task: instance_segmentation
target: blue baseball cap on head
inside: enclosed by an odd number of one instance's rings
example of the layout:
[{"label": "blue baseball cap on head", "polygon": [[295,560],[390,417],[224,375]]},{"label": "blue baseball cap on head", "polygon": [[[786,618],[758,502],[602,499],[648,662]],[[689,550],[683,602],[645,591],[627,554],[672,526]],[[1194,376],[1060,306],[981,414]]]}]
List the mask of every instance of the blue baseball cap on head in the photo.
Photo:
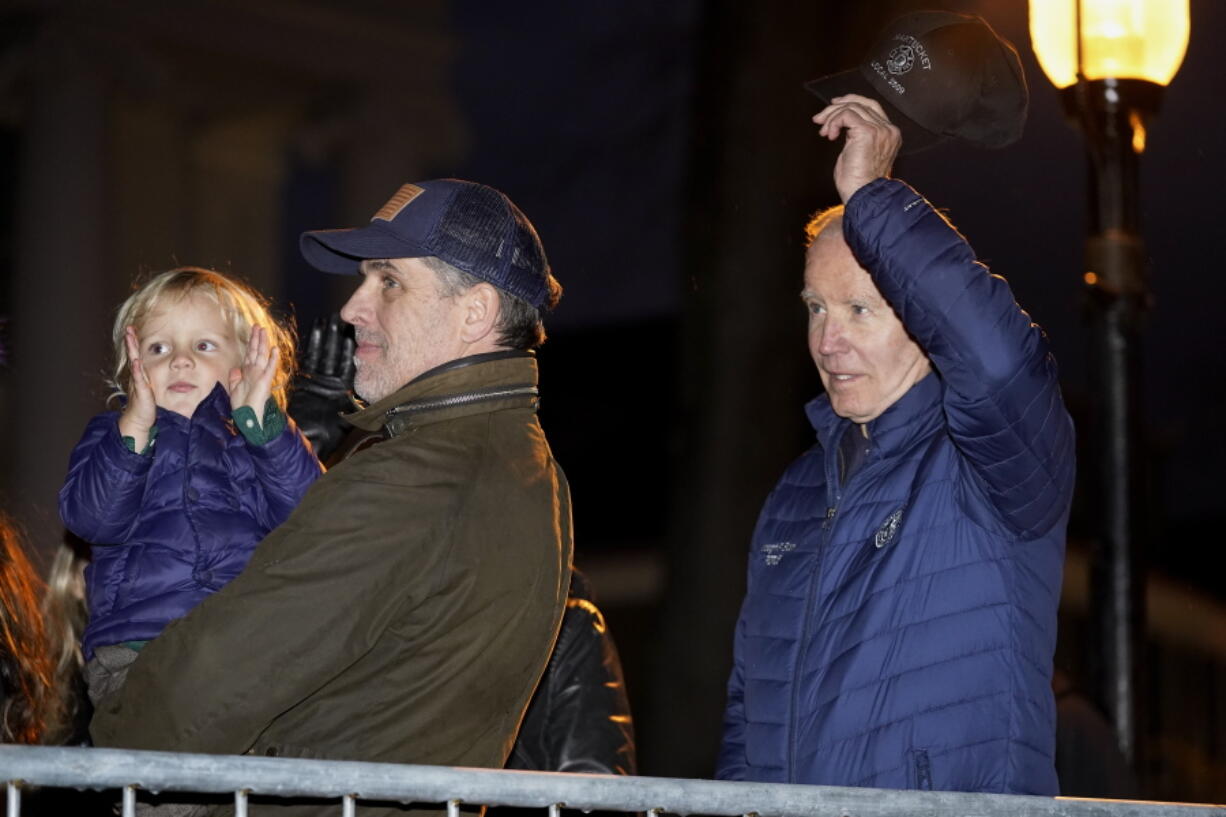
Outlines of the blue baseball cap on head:
[{"label": "blue baseball cap on head", "polygon": [[458,179],[440,179],[406,184],[374,215],[368,225],[358,228],[303,232],[299,242],[302,255],[313,267],[329,273],[357,274],[363,259],[418,258],[432,255],[538,308],[545,306],[550,294],[551,271],[542,245],[533,225],[508,197],[489,186]]}]

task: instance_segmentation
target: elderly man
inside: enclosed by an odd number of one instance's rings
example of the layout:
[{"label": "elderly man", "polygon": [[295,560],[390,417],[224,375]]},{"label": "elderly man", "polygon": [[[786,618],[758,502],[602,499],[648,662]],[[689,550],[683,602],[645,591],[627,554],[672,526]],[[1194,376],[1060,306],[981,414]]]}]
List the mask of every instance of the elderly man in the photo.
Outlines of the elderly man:
[{"label": "elderly man", "polygon": [[[327,272],[359,274],[361,281],[341,313],[356,329],[356,390],[370,405],[347,419],[358,428],[379,433],[386,442],[357,451],[319,480],[287,522],[263,540],[243,574],[146,647],[120,693],[103,703],[90,729],[98,745],[184,751],[503,767],[525,709],[550,654],[566,602],[572,546],[568,487],[536,419],[537,375],[533,349],[544,340],[540,312],[555,305],[560,292],[533,226],[511,201],[494,189],[466,181],[438,180],[404,185],[364,228],[306,233],[300,244],[307,261]],[[293,813],[334,813],[332,804]]]},{"label": "elderly man", "polygon": [[718,777],[732,779],[873,787],[1055,794],[1053,702],[1050,685],[1066,523],[1074,477],[1073,434],[1044,334],[1017,305],[1006,283],[979,264],[962,236],[917,192],[888,176],[901,136],[876,100],[851,95],[835,97],[814,119],[829,140],[847,136],[833,176],[844,207],[819,215],[811,225],[802,296],[809,314],[808,345],[826,392],[806,407],[818,442],[790,466],[764,505],[751,545],[747,594],[738,623]]}]

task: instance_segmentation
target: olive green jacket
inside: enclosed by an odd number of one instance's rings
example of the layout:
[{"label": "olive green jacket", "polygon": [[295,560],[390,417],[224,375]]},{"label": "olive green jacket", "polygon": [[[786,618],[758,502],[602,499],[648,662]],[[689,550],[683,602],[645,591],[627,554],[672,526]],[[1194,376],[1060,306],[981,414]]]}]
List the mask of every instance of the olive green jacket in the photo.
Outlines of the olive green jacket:
[{"label": "olive green jacket", "polygon": [[[147,645],[120,691],[100,705],[90,729],[98,746],[210,753],[231,753],[502,768],[552,648],[565,606],[572,551],[570,492],[536,418],[536,361],[530,354],[493,354],[454,362],[416,379],[399,392],[348,418],[356,427],[389,435],[387,442],[361,450],[318,479],[286,522],[260,542],[245,572]],[[294,814],[340,813],[337,800],[324,809],[293,809]]]}]

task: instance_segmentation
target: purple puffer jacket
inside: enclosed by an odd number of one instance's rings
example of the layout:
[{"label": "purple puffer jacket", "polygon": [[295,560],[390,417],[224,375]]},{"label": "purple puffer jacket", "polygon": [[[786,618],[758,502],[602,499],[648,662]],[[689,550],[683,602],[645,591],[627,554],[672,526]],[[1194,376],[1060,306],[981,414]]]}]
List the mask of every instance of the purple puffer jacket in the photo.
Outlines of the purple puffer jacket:
[{"label": "purple puffer jacket", "polygon": [[68,475],[59,495],[60,516],[69,530],[92,545],[92,560],[86,571],[90,617],[82,642],[87,661],[96,647],[150,639],[236,576],[245,567],[257,542],[285,520],[322,470],[310,447],[291,420],[285,432],[261,447],[249,444],[234,428],[228,394],[219,383],[190,418],[158,408],[157,436],[151,455],[129,452],[119,432],[117,411],[94,416],[72,453]]}]

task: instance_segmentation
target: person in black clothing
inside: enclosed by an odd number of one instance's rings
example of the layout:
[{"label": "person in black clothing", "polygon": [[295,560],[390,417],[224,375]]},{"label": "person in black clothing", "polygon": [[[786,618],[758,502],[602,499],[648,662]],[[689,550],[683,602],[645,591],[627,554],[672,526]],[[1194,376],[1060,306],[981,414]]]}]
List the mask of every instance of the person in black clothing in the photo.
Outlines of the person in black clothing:
[{"label": "person in black clothing", "polygon": [[600,610],[593,601],[590,583],[582,573],[573,569],[565,616],[550,661],[528,708],[507,765],[508,769],[631,775],[637,773],[633,727],[619,656]]}]

